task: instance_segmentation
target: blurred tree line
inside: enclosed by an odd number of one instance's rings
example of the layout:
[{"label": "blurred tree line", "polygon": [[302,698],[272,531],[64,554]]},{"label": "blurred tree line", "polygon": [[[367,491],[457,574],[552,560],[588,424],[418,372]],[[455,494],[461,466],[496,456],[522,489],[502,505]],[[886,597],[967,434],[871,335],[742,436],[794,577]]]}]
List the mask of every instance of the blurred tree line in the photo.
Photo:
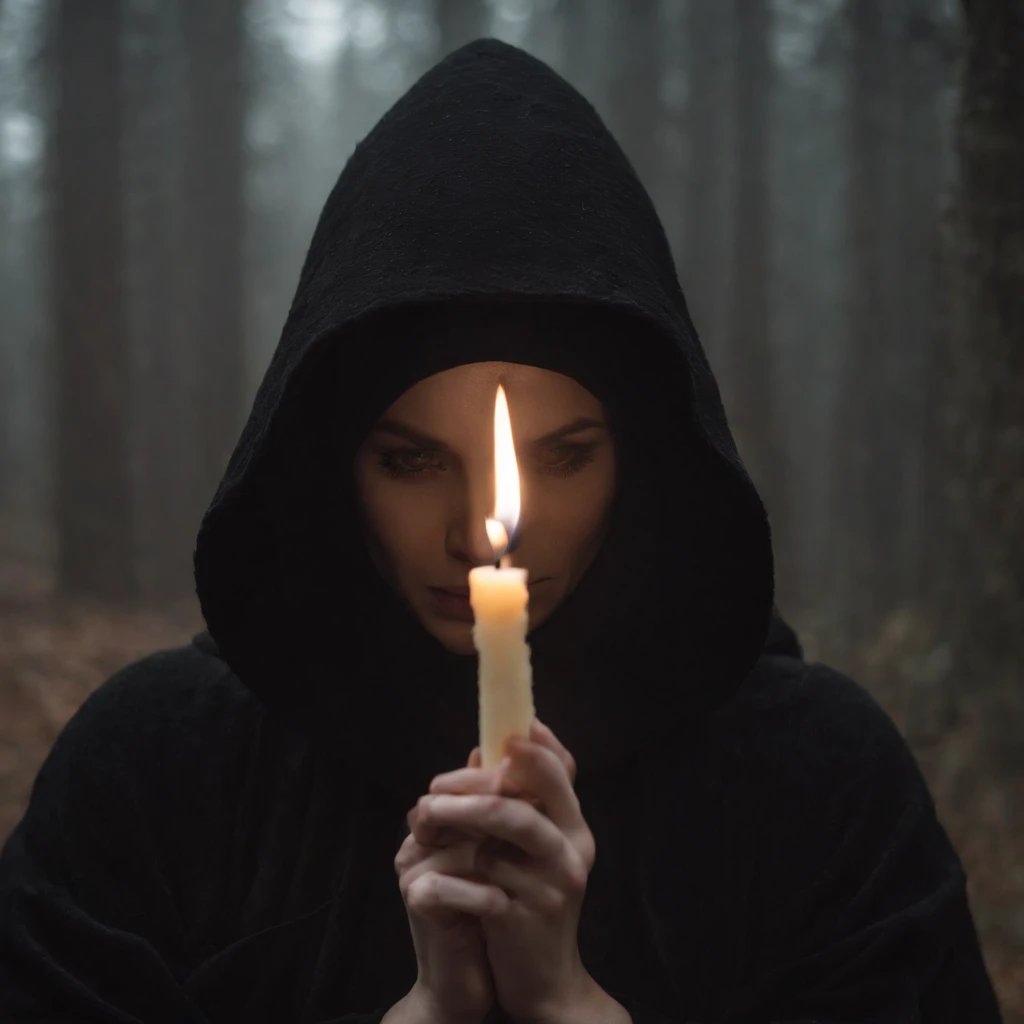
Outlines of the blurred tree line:
[{"label": "blurred tree line", "polygon": [[[940,438],[949,518],[940,557],[948,560],[948,571],[933,579],[926,600],[949,656],[946,690],[936,702],[939,722],[930,739],[941,733],[942,717],[955,716],[966,694],[979,706],[985,726],[986,753],[995,770],[1018,776],[1024,768],[1021,728],[1024,723],[1024,162],[1024,0],[963,0],[966,34],[955,135],[958,174],[949,196],[944,225],[946,301],[939,337]],[[1010,820],[1024,823],[1024,791],[1017,789]]]},{"label": "blurred tree line", "polygon": [[[125,0],[84,3],[58,2],[51,23],[56,90],[51,172],[56,391],[55,513],[58,587],[64,593],[96,595],[118,601],[174,597],[190,591],[190,551],[197,524],[224,470],[244,412],[243,272],[244,164],[243,0],[221,0],[217,4],[131,5]],[[129,295],[133,285],[147,299],[133,327],[145,337],[142,365],[134,367]],[[143,240],[145,261],[131,269],[126,258],[131,230]],[[126,56],[123,35],[134,31],[136,53]],[[167,110],[169,91],[181,106]],[[139,566],[140,542],[149,559]]]},{"label": "blurred tree line", "polygon": [[[191,594],[191,549],[200,517],[216,487],[279,329],[315,215],[347,153],[395,97],[437,58],[478,35],[500,35],[551,62],[592,99],[632,158],[662,213],[695,319],[721,383],[734,431],[772,516],[779,565],[779,601],[816,653],[871,678],[921,745],[955,721],[964,699],[988,702],[993,721],[1020,723],[1022,648],[1024,370],[1022,366],[1022,0],[337,0],[220,0],[215,4],[162,4],[146,0],[8,0],[0,15],[0,48],[39,51],[21,67],[19,82],[32,81],[46,144],[39,157],[41,206],[25,228],[9,119],[0,210],[17,228],[2,245],[8,324],[2,398],[14,410],[0,448],[0,520],[6,548],[52,566],[58,593],[153,604]],[[1011,760],[1018,746],[1008,736],[996,745]]]}]

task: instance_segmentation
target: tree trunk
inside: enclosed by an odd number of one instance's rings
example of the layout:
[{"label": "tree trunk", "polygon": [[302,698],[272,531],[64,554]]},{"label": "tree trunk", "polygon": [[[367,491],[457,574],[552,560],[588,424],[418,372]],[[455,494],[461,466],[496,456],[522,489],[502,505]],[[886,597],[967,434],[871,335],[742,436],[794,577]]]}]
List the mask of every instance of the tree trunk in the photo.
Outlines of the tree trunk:
[{"label": "tree trunk", "polygon": [[132,321],[136,353],[136,430],[139,453],[136,487],[138,517],[140,593],[150,603],[179,598],[192,592],[191,554],[196,530],[194,483],[197,449],[191,404],[191,350],[196,332],[193,322],[183,323],[182,314],[189,310],[179,291],[179,280],[193,256],[183,245],[184,226],[182,184],[184,140],[189,136],[183,109],[183,42],[174,8],[158,5],[135,5],[128,13],[128,62],[125,69],[126,115],[126,157],[131,216],[128,226]]},{"label": "tree trunk", "polygon": [[836,416],[836,440],[830,488],[830,517],[833,527],[831,575],[834,643],[844,663],[853,663],[854,655],[869,634],[875,620],[872,597],[880,585],[882,551],[872,547],[876,539],[874,504],[887,502],[878,485],[877,468],[881,439],[875,417],[888,415],[880,406],[886,373],[884,281],[879,260],[879,234],[883,212],[880,191],[886,172],[880,164],[880,138],[876,130],[879,92],[876,81],[878,52],[883,35],[883,0],[848,0],[846,12],[851,21],[852,46],[849,58],[848,177],[846,196],[847,230],[853,270],[848,288],[848,331],[842,341],[842,374]]},{"label": "tree trunk", "polygon": [[905,348],[901,374],[904,417],[904,470],[899,484],[901,581],[905,601],[916,603],[928,588],[927,578],[935,561],[930,554],[941,541],[940,514],[941,494],[934,489],[937,480],[932,402],[937,369],[936,352],[940,324],[939,297],[939,217],[945,180],[942,100],[949,65],[933,0],[904,0],[907,18],[902,28],[898,80],[898,200],[894,211],[900,234],[895,247],[901,271],[893,306],[899,315],[894,327]]},{"label": "tree trunk", "polygon": [[55,309],[57,460],[55,511],[58,533],[58,580],[61,591],[123,601],[135,595],[134,538],[130,464],[130,357],[123,288],[123,238],[120,151],[121,132],[120,55],[121,1],[113,0],[98,4],[61,0],[54,11],[55,56],[59,94],[54,127],[53,174],[53,293]]},{"label": "tree trunk", "polygon": [[729,419],[742,455],[769,511],[777,566],[777,601],[783,609],[794,606],[798,592],[796,550],[791,542],[793,523],[789,493],[790,469],[775,405],[775,384],[769,309],[769,219],[768,142],[773,71],[769,50],[770,15],[765,3],[734,0],[736,88],[735,95],[735,170],[730,259],[731,297],[728,315],[726,375]]},{"label": "tree trunk", "polygon": [[[862,495],[871,578],[866,583],[858,613],[872,637],[889,612],[902,604],[906,550],[901,541],[900,523],[907,504],[906,490],[920,467],[920,455],[912,445],[913,409],[923,389],[922,373],[907,374],[925,318],[912,318],[912,275],[926,267],[926,255],[920,251],[923,226],[912,222],[915,203],[900,193],[900,174],[912,139],[899,120],[905,99],[903,81],[911,69],[906,34],[910,0],[860,0],[857,18],[857,86],[866,97],[868,117],[860,140],[864,222],[856,227],[860,242],[855,255],[862,314],[860,337],[850,340],[864,351],[863,388],[859,393],[861,427],[867,451],[868,485]],[[927,178],[913,183],[917,197],[929,188]]]},{"label": "tree trunk", "polygon": [[946,407],[947,494],[952,500],[952,548],[940,555],[947,562],[948,579],[941,603],[943,626],[950,645],[955,695],[982,704],[990,752],[1003,769],[1024,769],[1020,732],[1024,719],[1024,697],[1021,632],[1024,615],[1024,132],[1024,0],[962,0],[968,37],[955,139],[959,170],[953,201],[951,268],[952,318],[946,337]]},{"label": "tree trunk", "polygon": [[184,4],[181,9],[186,59],[186,130],[184,166],[184,266],[185,329],[192,337],[182,339],[192,353],[191,384],[196,443],[194,486],[192,505],[193,533],[220,480],[244,422],[245,364],[242,303],[244,203],[244,153],[245,95],[243,58],[245,0],[220,0],[215,4]]},{"label": "tree trunk", "polygon": [[13,233],[13,205],[11,198],[13,183],[7,179],[6,168],[0,165],[0,293],[0,308],[5,310],[7,345],[0,355],[0,483],[0,555],[14,549],[8,538],[15,532],[14,516],[18,503],[14,490],[25,486],[16,471],[16,464],[13,420],[19,366],[11,350],[25,344],[25,319],[23,306],[16,294],[15,284],[19,255],[11,240]]},{"label": "tree trunk", "polygon": [[[683,239],[680,248],[680,271],[691,316],[714,368],[720,370],[717,360],[726,332],[726,246],[723,239],[728,226],[728,151],[732,103],[732,5],[693,0],[688,5],[685,63],[688,73],[687,106],[683,129],[687,144]],[[725,377],[719,373],[719,383],[725,388]]]}]

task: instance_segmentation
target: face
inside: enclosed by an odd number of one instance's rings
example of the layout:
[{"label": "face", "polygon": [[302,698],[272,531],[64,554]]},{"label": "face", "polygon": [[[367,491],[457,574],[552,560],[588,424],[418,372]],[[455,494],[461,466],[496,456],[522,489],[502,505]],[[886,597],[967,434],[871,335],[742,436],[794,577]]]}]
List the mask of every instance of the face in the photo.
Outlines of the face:
[{"label": "face", "polygon": [[511,363],[489,362],[458,366],[422,380],[391,405],[362,443],[355,462],[357,490],[374,557],[380,571],[394,585],[425,628],[452,652],[473,654],[472,615],[468,598],[468,570],[495,561],[484,523],[494,512],[494,412],[497,387],[501,383],[507,395],[521,483],[520,538],[511,562],[529,571],[529,628],[541,624],[576,586],[600,546],[615,487],[615,456],[605,411],[597,399],[573,379],[548,370]]}]

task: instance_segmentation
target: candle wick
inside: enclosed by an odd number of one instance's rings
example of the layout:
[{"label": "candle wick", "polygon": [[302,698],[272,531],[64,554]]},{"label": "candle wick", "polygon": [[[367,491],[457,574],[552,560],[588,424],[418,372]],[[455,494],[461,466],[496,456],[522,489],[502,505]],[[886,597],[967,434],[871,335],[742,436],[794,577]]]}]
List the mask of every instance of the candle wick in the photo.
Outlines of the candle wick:
[{"label": "candle wick", "polygon": [[494,567],[496,569],[500,569],[501,567],[501,562],[500,558],[495,560]]}]

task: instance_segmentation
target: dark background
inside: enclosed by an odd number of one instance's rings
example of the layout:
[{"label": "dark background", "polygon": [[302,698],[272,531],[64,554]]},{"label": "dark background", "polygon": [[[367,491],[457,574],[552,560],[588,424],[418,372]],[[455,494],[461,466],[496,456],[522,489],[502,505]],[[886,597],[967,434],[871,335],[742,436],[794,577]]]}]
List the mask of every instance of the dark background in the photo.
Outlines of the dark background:
[{"label": "dark background", "polygon": [[721,386],[739,446],[769,506],[777,542],[779,603],[814,656],[856,675],[883,701],[914,748],[972,878],[972,901],[1009,1021],[1024,1022],[1024,232],[1024,2],[1020,0],[70,0],[0,0],[0,842],[14,824],[52,737],[92,687],[128,659],[183,638],[199,623],[189,578],[194,535],[279,334],[316,216],[348,153],[390,104],[424,70],[455,46],[483,34],[517,43],[553,65],[593,101],[634,161],[664,220],[691,309]]}]

